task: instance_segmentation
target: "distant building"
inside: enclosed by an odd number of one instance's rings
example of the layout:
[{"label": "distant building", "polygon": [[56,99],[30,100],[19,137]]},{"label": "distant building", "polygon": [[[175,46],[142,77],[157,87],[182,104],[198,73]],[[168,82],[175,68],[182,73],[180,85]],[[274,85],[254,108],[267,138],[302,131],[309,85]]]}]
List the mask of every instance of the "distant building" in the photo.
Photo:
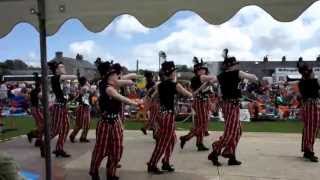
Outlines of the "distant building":
[{"label": "distant building", "polygon": [[[281,60],[283,61],[240,61],[240,66],[241,70],[249,72],[257,75],[259,79],[261,79],[265,77],[272,77],[273,81],[274,82],[285,81],[289,79],[287,78],[297,79],[295,78],[300,78],[300,75],[296,67],[298,61],[285,61]],[[221,68],[222,62],[208,62],[208,66],[211,74],[217,74],[219,73]],[[313,69],[316,77],[320,78],[320,61],[316,60],[318,61],[302,61],[310,65]]]},{"label": "distant building", "polygon": [[75,58],[64,57],[63,54],[63,52],[56,52],[56,54],[55,58],[50,61],[64,62],[63,63],[65,66],[67,74],[72,74],[76,75],[77,73],[77,69],[79,68],[80,75],[83,76],[87,77],[89,79],[93,79],[95,76],[97,71],[95,65],[83,59],[83,56],[78,54]]}]

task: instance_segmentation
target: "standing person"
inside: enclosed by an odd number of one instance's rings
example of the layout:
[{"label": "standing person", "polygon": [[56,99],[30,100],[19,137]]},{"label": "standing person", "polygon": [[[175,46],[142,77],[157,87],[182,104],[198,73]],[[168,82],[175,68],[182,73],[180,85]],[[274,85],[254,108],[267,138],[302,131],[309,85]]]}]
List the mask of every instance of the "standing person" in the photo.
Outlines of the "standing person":
[{"label": "standing person", "polygon": [[44,126],[44,121],[42,109],[41,109],[39,104],[39,100],[41,97],[41,79],[39,78],[37,73],[35,73],[35,88],[30,92],[31,110],[31,114],[33,117],[34,118],[37,129],[35,130],[30,131],[27,135],[29,142],[31,143],[33,138],[37,138],[37,139],[34,146],[39,147],[42,145],[42,141]]},{"label": "standing person", "polygon": [[318,80],[315,78],[311,68],[307,64],[303,64],[298,64],[299,73],[303,76],[298,85],[300,93],[302,98],[302,104],[301,108],[303,124],[304,124],[302,136],[302,152],[304,152],[303,157],[313,162],[318,162],[318,157],[314,153],[314,145],[317,134],[319,130],[320,124],[320,110],[319,105],[320,103],[319,98],[319,94],[320,86]]},{"label": "standing person", "polygon": [[66,140],[69,130],[69,125],[68,114],[67,105],[66,107],[67,100],[62,90],[62,81],[69,80],[75,80],[77,77],[74,75],[66,75],[66,72],[65,67],[62,62],[59,62],[53,61],[48,63],[48,65],[53,75],[51,78],[51,82],[52,90],[55,96],[55,101],[51,109],[52,109],[51,114],[52,119],[51,120],[51,138],[53,138],[58,135],[59,135],[58,141],[57,142],[55,151],[53,152],[56,156],[57,157],[61,157],[66,158],[71,156],[71,155],[65,152],[64,149],[64,144]]},{"label": "standing person", "polygon": [[213,149],[212,153],[207,158],[216,166],[220,166],[221,164],[218,160],[218,156],[221,155],[226,158],[229,158],[228,165],[241,165],[241,162],[236,159],[236,149],[242,133],[241,130],[241,126],[239,118],[240,107],[240,103],[239,98],[241,98],[241,91],[239,85],[242,79],[246,79],[254,81],[257,81],[258,79],[255,75],[243,72],[244,71],[239,70],[239,63],[237,62],[235,57],[226,57],[222,65],[224,70],[218,76],[218,81],[220,85],[220,89],[222,94],[222,98],[221,107],[224,119],[225,126],[223,135],[216,141],[212,145]]},{"label": "standing person", "polygon": [[210,150],[203,144],[203,139],[206,134],[209,122],[210,108],[210,94],[211,92],[208,86],[203,83],[212,83],[216,81],[216,77],[207,75],[208,73],[208,69],[203,61],[199,61],[197,57],[194,57],[193,61],[194,63],[194,70],[195,76],[191,80],[191,87],[194,93],[197,92],[197,94],[194,94],[193,107],[195,111],[196,117],[194,124],[192,128],[188,134],[180,137],[180,146],[182,150],[184,147],[186,142],[190,140],[192,137],[196,136],[196,144],[198,151],[206,151]]},{"label": "standing person", "polygon": [[7,84],[5,83],[3,75],[0,75],[0,134],[4,125],[2,121],[2,114],[3,106],[4,108],[7,104],[8,100],[8,91]]},{"label": "standing person", "polygon": [[123,129],[122,120],[120,119],[121,107],[122,103],[125,103],[133,105],[138,105],[138,103],[127,98],[118,93],[117,87],[121,87],[129,85],[133,85],[133,81],[129,80],[120,80],[119,78],[121,71],[111,62],[101,62],[97,64],[99,72],[101,76],[101,81],[99,85],[99,90],[100,94],[99,101],[99,105],[101,113],[101,119],[98,123],[96,133],[96,143],[92,155],[90,171],[89,173],[93,180],[99,180],[99,168],[102,161],[105,157],[108,157],[107,166],[107,180],[117,180],[120,178],[116,176],[116,169],[121,158],[123,150]]},{"label": "standing person", "polygon": [[163,172],[158,169],[157,165],[160,160],[162,156],[164,156],[162,160],[162,170],[164,171],[173,172],[174,170],[173,166],[170,163],[170,158],[172,154],[174,147],[176,139],[175,128],[175,106],[174,108],[175,95],[178,93],[192,98],[192,94],[182,87],[183,86],[176,82],[176,69],[175,65],[173,61],[165,61],[161,66],[161,70],[164,74],[164,80],[159,84],[155,94],[158,94],[160,99],[160,113],[158,121],[159,129],[157,133],[156,145],[151,157],[148,163],[148,172],[154,174],[162,174]]},{"label": "standing person", "polygon": [[90,87],[90,86],[86,78],[84,77],[80,77],[79,80],[79,94],[76,100],[80,103],[79,104],[76,110],[76,126],[75,128],[69,137],[70,141],[75,144],[75,138],[78,132],[82,129],[83,129],[80,139],[81,144],[82,143],[87,143],[91,142],[87,139],[87,135],[90,128],[90,119],[91,121],[90,110],[91,110],[89,101],[90,91],[89,93]]},{"label": "standing person", "polygon": [[153,78],[153,73],[149,71],[145,71],[144,75],[146,79],[146,95],[145,99],[149,102],[148,105],[147,113],[148,115],[148,120],[145,125],[145,126],[141,128],[141,132],[142,131],[144,135],[147,135],[147,130],[149,129],[153,131],[153,135],[155,138],[155,134],[156,124],[155,126],[157,116],[160,108],[159,103],[155,98],[153,99],[151,99],[151,95],[155,92],[156,87],[157,87],[155,82]]}]

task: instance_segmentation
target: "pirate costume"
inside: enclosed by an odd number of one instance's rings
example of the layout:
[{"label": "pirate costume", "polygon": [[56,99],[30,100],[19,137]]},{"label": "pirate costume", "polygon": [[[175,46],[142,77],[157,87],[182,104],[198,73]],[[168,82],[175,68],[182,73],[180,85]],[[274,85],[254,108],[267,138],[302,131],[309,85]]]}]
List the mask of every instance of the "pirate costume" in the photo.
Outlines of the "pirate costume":
[{"label": "pirate costume", "polygon": [[[186,142],[190,140],[192,137],[196,136],[197,140],[196,139],[196,144],[198,151],[205,151],[209,150],[208,148],[204,146],[203,141],[203,139],[206,134],[209,121],[210,109],[210,89],[206,88],[204,88],[197,93],[194,98],[192,106],[195,111],[196,117],[192,128],[188,134],[184,136],[180,137],[180,145],[181,149],[183,149]],[[205,70],[205,74],[209,73],[208,72],[208,68],[204,65],[206,64],[201,60],[200,63],[196,57],[194,57],[194,71],[195,75],[191,80],[191,87],[193,91],[194,92],[198,90],[205,83],[201,81],[201,75],[198,74],[198,71],[203,70],[201,69]]]},{"label": "pirate costume", "polygon": [[100,94],[99,101],[99,105],[101,113],[101,118],[97,125],[96,132],[96,143],[92,154],[91,165],[89,174],[90,174],[93,180],[99,180],[99,168],[102,161],[105,157],[108,157],[107,166],[106,165],[107,173],[107,180],[117,180],[120,178],[116,176],[116,170],[121,158],[123,151],[123,128],[122,121],[120,117],[122,102],[119,100],[107,94],[106,90],[110,87],[115,88],[114,85],[109,83],[108,79],[113,73],[120,74],[120,70],[119,72],[112,62],[103,62],[98,65],[98,69],[102,77],[102,79],[99,85],[99,90]]},{"label": "pirate costume", "polygon": [[75,142],[75,138],[78,132],[82,129],[83,129],[80,139],[81,144],[82,143],[86,143],[91,142],[87,139],[87,135],[90,127],[90,119],[91,121],[90,112],[90,107],[89,98],[90,94],[88,85],[87,84],[87,79],[84,77],[80,77],[79,79],[80,91],[77,100],[79,104],[76,110],[76,126],[75,128],[69,137],[71,142],[74,143]]},{"label": "pirate costume", "polygon": [[316,137],[320,127],[320,103],[319,94],[320,86],[317,79],[312,77],[312,70],[309,66],[305,64],[301,65],[298,64],[299,72],[302,76],[302,78],[298,84],[300,93],[302,97],[302,106],[301,108],[303,124],[302,145],[301,149],[304,153],[303,157],[313,162],[318,162],[318,157],[314,153],[314,145]]}]

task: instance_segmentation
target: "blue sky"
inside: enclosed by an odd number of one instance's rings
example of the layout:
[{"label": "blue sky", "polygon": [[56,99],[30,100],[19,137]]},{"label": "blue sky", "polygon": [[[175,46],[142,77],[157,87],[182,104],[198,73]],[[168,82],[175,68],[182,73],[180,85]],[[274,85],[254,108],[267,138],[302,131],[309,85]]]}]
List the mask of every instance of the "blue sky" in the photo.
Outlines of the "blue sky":
[{"label": "blue sky", "polygon": [[[48,38],[48,60],[52,59],[57,51],[63,51],[65,56],[74,57],[78,53],[83,54],[86,59],[92,62],[99,56],[105,59],[113,59],[131,68],[135,68],[135,60],[140,59],[142,68],[153,69],[157,69],[157,55],[160,50],[164,50],[167,53],[168,59],[176,61],[177,64],[183,64],[192,65],[192,56],[198,56],[203,58],[208,61],[216,61],[221,60],[222,49],[229,48],[231,55],[236,56],[240,60],[260,60],[267,54],[271,60],[280,60],[282,56],[286,56],[288,60],[296,60],[301,56],[309,60],[314,60],[320,53],[320,2],[317,2],[305,11],[297,20],[287,23],[282,23],[275,20],[268,14],[260,8],[255,6],[251,6],[243,8],[231,19],[227,22],[219,26],[207,24],[203,19],[193,12],[185,11],[178,12],[163,24],[156,28],[151,29],[145,27],[136,20],[133,16],[127,15],[120,16],[116,19],[100,33],[90,33],[78,20],[73,19],[66,22],[56,34]],[[29,65],[39,66],[39,44],[38,33],[31,25],[25,24],[19,24],[6,36],[0,40],[0,62],[9,59],[20,59],[25,60]]]}]

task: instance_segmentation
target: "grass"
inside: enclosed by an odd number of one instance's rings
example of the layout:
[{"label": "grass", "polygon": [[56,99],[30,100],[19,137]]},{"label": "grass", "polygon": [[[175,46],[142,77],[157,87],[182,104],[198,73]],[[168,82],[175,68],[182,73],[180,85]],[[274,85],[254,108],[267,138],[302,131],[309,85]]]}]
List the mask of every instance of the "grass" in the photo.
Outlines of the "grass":
[{"label": "grass", "polygon": [[[242,123],[243,131],[246,132],[267,132],[288,133],[301,133],[302,129],[302,123],[299,121],[265,121],[263,122],[250,122]],[[2,140],[14,137],[25,134],[35,127],[35,123],[31,117],[7,117],[2,119],[5,125],[5,129],[7,129],[4,133],[0,133],[0,140]],[[132,130],[138,130],[143,126],[143,122],[130,121],[126,121],[125,125],[125,129]],[[214,121],[210,123],[209,128],[210,131],[223,131],[224,127],[223,122]],[[189,130],[192,124],[189,122],[184,123],[179,121],[177,124],[177,130]],[[97,119],[93,119],[93,121],[91,125],[91,129],[95,129],[97,123]]]}]

